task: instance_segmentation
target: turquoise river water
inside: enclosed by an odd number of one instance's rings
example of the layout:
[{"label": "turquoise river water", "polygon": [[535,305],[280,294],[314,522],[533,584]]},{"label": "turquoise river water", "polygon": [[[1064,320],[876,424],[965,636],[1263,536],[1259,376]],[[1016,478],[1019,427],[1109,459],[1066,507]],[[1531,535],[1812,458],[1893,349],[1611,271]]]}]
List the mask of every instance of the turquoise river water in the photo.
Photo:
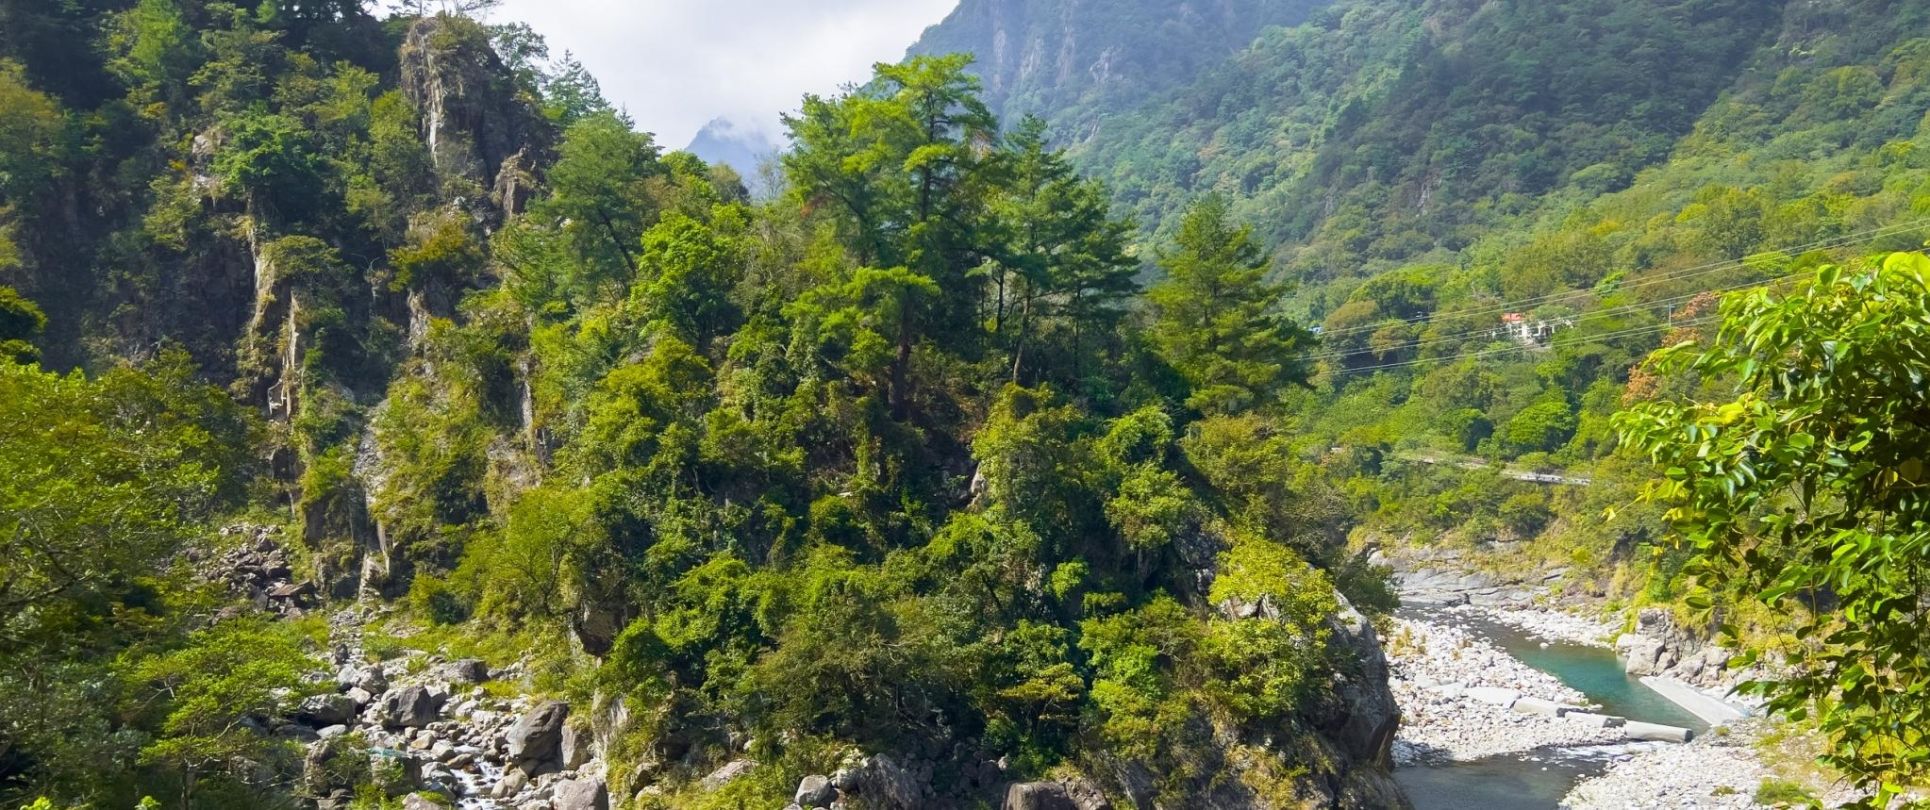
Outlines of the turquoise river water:
[{"label": "turquoise river water", "polygon": [[[1575,782],[1604,770],[1617,752],[1598,749],[1544,749],[1522,754],[1497,757],[1473,762],[1396,769],[1395,776],[1418,810],[1544,810],[1555,807]],[[1700,733],[1708,726],[1658,693],[1625,674],[1621,663],[1610,649],[1563,643],[1543,643],[1520,631],[1498,623],[1476,620],[1454,621],[1492,642],[1528,665],[1551,674],[1601,705],[1603,712],[1637,720],[1689,727]]]}]

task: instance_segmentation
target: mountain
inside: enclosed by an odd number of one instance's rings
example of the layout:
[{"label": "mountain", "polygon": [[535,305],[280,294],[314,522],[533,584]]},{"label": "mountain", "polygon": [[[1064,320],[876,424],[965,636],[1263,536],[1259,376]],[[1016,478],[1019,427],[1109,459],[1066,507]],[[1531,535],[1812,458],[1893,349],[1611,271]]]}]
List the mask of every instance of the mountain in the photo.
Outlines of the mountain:
[{"label": "mountain", "polygon": [[708,163],[728,165],[740,175],[754,194],[761,196],[765,190],[761,173],[765,164],[774,159],[784,147],[759,130],[738,124],[726,118],[717,118],[707,123],[693,138],[685,149]]},{"label": "mountain", "polygon": [[[1643,173],[1711,135],[1741,135],[1718,103],[1778,93],[1799,113],[1805,85],[1846,69],[1868,70],[1885,83],[1925,4],[1852,2],[1828,6],[1719,0],[1660,0],[1524,3],[1469,0],[1346,0],[1318,5],[1208,6],[1243,18],[1164,11],[1195,6],[1124,1],[1056,6],[1057,14],[1022,13],[998,2],[967,2],[911,49],[974,52],[989,96],[1046,117],[1080,166],[1106,181],[1145,227],[1164,233],[1190,198],[1220,192],[1275,245],[1296,275],[1311,279],[1361,275],[1364,269],[1463,253],[1482,239],[1586,199],[1626,189]],[[1212,43],[1185,49],[1138,48],[1132,62],[1101,58],[1117,44],[1155,31],[1161,41]],[[1909,135],[1896,100],[1878,125],[1885,138]],[[1761,145],[1774,132],[1773,121],[1755,120],[1743,149]]]},{"label": "mountain", "polygon": [[978,59],[974,69],[983,79],[986,100],[1003,120],[1014,123],[1027,114],[1043,115],[1063,138],[1078,139],[1101,127],[1102,120],[1186,84],[1200,72],[1225,61],[1270,26],[1299,24],[1331,0],[1209,0],[1205,2],[1170,3],[1153,0],[964,0],[944,20],[928,29],[910,49],[911,54],[971,53]]},{"label": "mountain", "polygon": [[[1733,435],[1715,421],[1629,448],[1654,413],[1735,413],[1751,402],[1725,402],[1747,379],[1836,364],[1821,354],[1762,350],[1805,326],[1769,321],[1767,312],[1819,307],[1873,284],[1870,255],[1922,252],[1930,235],[1930,2],[1695,0],[1336,0],[1295,25],[1199,23],[1173,39],[1258,31],[1232,49],[1143,59],[1128,76],[1113,62],[1107,82],[1145,90],[1108,97],[1076,69],[1098,63],[1090,54],[1052,72],[1014,43],[1054,43],[1065,33],[1058,19],[1021,15],[994,4],[968,3],[912,49],[974,52],[988,89],[1030,80],[1023,104],[1043,115],[1077,167],[1108,184],[1120,209],[1138,220],[1140,256],[1157,256],[1186,233],[1186,212],[1216,195],[1268,245],[1270,276],[1292,286],[1281,308],[1321,331],[1308,388],[1286,394],[1287,429],[1319,453],[1327,479],[1350,498],[1356,550],[1421,572],[1448,560],[1524,589],[1555,581],[1549,600],[1632,624],[1695,620],[1694,643],[1775,651],[1797,614],[1833,622],[1762,581],[1757,552],[1726,546],[1733,559],[1700,554],[1708,513],[1668,494],[1677,487],[1735,495],[1757,476],[1758,450],[1736,451],[1733,483],[1651,463],[1701,435]],[[1811,669],[1813,691],[1787,703],[1827,717],[1834,767],[1870,772],[1854,751],[1878,736],[1835,708],[1827,674]],[[1168,5],[1123,1],[1066,8],[1134,20]],[[1733,508],[1772,525],[1787,500],[1771,497]],[[1697,349],[1746,360],[1725,368],[1681,362]],[[1783,380],[1769,400],[1837,386]],[[1892,391],[1883,407],[1918,407],[1921,397]],[[1823,560],[1834,540],[1800,548]],[[1721,678],[1685,664],[1682,677]],[[1910,570],[1914,563],[1893,558],[1884,571]],[[1095,20],[1094,37],[1120,30]]]}]

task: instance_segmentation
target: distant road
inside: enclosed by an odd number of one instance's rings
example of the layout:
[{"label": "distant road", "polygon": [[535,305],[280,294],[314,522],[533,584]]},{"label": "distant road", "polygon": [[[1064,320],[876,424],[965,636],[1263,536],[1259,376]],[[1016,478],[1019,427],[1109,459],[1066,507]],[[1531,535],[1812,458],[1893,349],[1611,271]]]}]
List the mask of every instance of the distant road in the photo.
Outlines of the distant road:
[{"label": "distant road", "polygon": [[[1592,478],[1568,475],[1509,467],[1503,467],[1499,474],[1509,479],[1542,484],[1580,486],[1586,487],[1592,485]],[[1493,466],[1484,460],[1460,458],[1445,458],[1437,456],[1411,453],[1395,453],[1394,458],[1432,465],[1448,465],[1471,470],[1487,469]]]}]

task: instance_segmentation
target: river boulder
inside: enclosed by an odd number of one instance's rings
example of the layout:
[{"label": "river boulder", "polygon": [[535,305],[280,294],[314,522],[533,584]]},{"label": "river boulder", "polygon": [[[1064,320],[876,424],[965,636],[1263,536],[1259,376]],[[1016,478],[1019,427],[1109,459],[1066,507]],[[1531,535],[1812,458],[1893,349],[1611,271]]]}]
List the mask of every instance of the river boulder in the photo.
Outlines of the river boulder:
[{"label": "river boulder", "polygon": [[561,744],[564,726],[570,710],[569,704],[562,701],[547,701],[524,714],[510,727],[505,736],[507,760],[513,765],[533,775],[546,766],[559,766]]}]

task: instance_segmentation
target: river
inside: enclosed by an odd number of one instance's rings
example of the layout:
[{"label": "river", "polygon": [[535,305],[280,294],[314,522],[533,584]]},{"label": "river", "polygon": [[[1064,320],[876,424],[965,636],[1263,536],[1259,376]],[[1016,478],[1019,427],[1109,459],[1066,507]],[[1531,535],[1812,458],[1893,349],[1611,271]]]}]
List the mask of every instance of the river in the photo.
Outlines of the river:
[{"label": "river", "polygon": [[[1628,750],[1625,745],[1569,749],[1547,749],[1462,763],[1411,766],[1395,770],[1395,777],[1418,810],[1544,810],[1555,807],[1577,781],[1598,774]],[[1426,619],[1465,627],[1530,666],[1548,672],[1600,705],[1603,712],[1636,720],[1688,727],[1702,733],[1708,725],[1624,672],[1623,665],[1610,649],[1568,643],[1542,642],[1517,629],[1500,623],[1471,617],[1431,614]]]}]

